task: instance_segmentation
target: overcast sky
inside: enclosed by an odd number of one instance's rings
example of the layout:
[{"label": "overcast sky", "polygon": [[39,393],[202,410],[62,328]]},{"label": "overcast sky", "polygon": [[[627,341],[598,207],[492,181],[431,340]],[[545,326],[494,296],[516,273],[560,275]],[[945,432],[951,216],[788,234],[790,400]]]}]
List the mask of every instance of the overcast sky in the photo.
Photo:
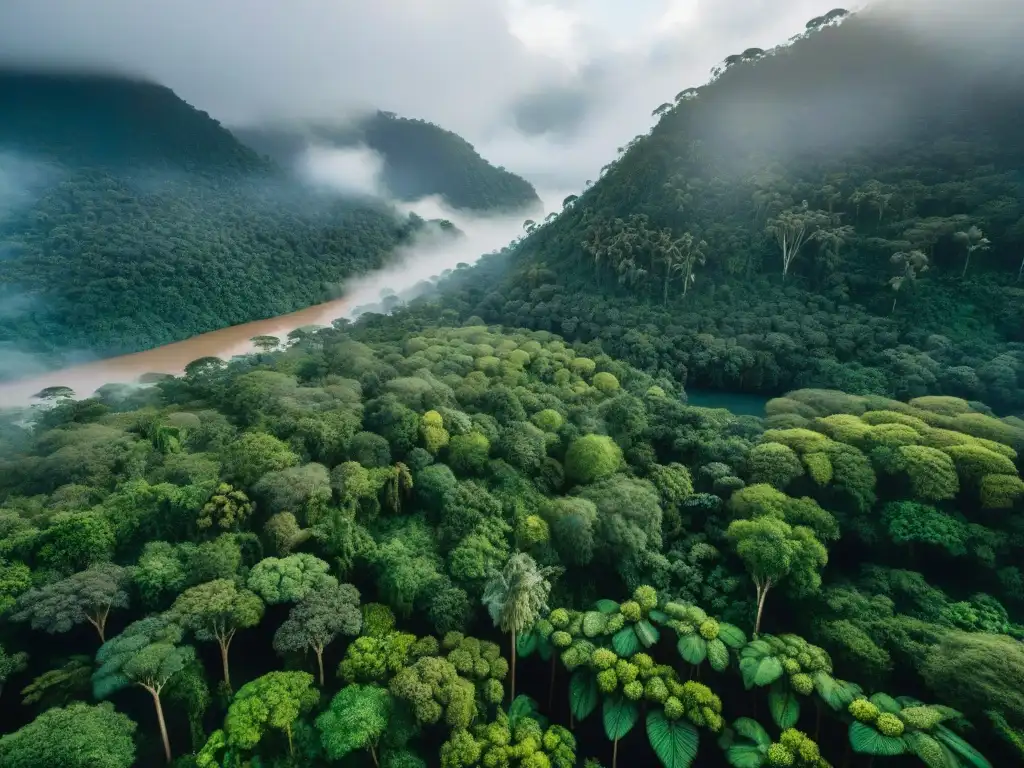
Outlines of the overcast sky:
[{"label": "overcast sky", "polygon": [[824,0],[0,0],[0,61],[113,67],[154,78],[228,125],[262,119],[336,116],[358,107],[374,107],[434,121],[469,138],[485,156],[546,186],[570,186],[594,177],[619,146],[651,125],[650,111],[682,89],[706,81],[709,68],[727,55],[752,46],[770,47],[801,31],[806,21],[831,9]]}]

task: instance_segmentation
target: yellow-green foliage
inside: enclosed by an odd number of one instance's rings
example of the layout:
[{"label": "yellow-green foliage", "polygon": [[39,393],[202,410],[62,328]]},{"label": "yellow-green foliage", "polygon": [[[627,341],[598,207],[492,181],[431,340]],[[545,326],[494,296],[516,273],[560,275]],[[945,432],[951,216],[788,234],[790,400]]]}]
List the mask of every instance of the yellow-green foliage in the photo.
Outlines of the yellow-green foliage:
[{"label": "yellow-green foliage", "polygon": [[820,486],[824,486],[829,484],[833,477],[833,467],[830,459],[824,452],[811,452],[803,455],[802,460],[808,474],[815,483]]},{"label": "yellow-green foliage", "polygon": [[920,436],[916,430],[909,426],[895,423],[884,423],[876,426],[872,426],[865,437],[866,445],[869,449],[874,447],[895,448],[901,446],[914,445],[920,442]]},{"label": "yellow-green foliage", "polygon": [[787,393],[786,397],[804,404],[813,409],[815,415],[822,416],[843,413],[858,415],[869,409],[865,397],[849,394],[838,390],[820,389],[802,389]]},{"label": "yellow-green foliage", "polygon": [[777,416],[785,414],[794,414],[806,418],[813,418],[816,414],[815,409],[809,405],[788,397],[781,397],[769,400],[765,406],[765,412],[767,417]]},{"label": "yellow-green foliage", "polygon": [[530,418],[534,425],[547,432],[555,432],[561,427],[564,422],[563,417],[555,410],[548,408],[536,413]]},{"label": "yellow-green foliage", "polygon": [[910,482],[912,491],[917,498],[933,501],[952,499],[960,489],[956,467],[953,460],[947,453],[931,447],[915,445],[901,446],[896,453],[896,464],[894,468],[907,474]]},{"label": "yellow-green foliage", "polygon": [[910,400],[908,405],[945,416],[954,416],[972,411],[969,403],[963,399],[949,396],[922,396]]},{"label": "yellow-green foliage", "polygon": [[871,426],[862,421],[859,417],[849,414],[835,414],[814,420],[814,426],[837,441],[853,445],[859,445],[866,437],[871,428]]},{"label": "yellow-green foliage", "polygon": [[592,381],[594,388],[606,395],[610,395],[615,393],[621,388],[618,380],[613,374],[606,372],[599,372],[594,375]]},{"label": "yellow-green foliage", "polygon": [[593,374],[596,368],[596,364],[592,359],[584,357],[578,357],[571,360],[569,366],[571,371],[584,378],[588,378]]},{"label": "yellow-green foliage", "polygon": [[782,490],[796,478],[803,474],[803,467],[796,453],[787,445],[777,442],[764,442],[754,447],[747,456],[747,463],[751,483],[768,483]]},{"label": "yellow-green foliage", "polygon": [[1019,476],[1004,474],[992,474],[983,477],[980,484],[980,496],[982,507],[986,509],[1008,509],[1013,507],[1015,503],[1024,498],[1024,483]]},{"label": "yellow-green foliage", "polygon": [[919,418],[907,414],[894,411],[868,411],[859,418],[870,425],[893,424],[902,424],[912,428],[918,432],[922,432],[928,429],[926,422]]},{"label": "yellow-green foliage", "polygon": [[479,370],[491,375],[497,374],[500,370],[501,366],[501,362],[499,358],[489,355],[485,355],[477,358],[476,363],[476,368]]},{"label": "yellow-green foliage", "polygon": [[828,443],[828,438],[821,433],[808,429],[796,428],[794,429],[774,429],[765,431],[762,438],[766,442],[773,442],[782,444],[801,454],[821,450]]}]

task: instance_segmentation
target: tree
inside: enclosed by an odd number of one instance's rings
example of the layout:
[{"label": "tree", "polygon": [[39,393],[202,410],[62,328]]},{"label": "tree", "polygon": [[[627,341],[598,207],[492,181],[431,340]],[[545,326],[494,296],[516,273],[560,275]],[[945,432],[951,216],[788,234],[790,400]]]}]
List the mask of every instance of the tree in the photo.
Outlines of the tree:
[{"label": "tree", "polygon": [[77,655],[71,657],[61,666],[43,673],[22,689],[22,706],[38,704],[42,710],[57,706],[64,706],[73,700],[86,698],[91,688],[91,679],[93,671],[93,660],[91,656]]},{"label": "tree", "polygon": [[229,659],[230,646],[238,630],[256,626],[263,617],[264,606],[258,595],[248,589],[239,589],[234,581],[226,579],[218,579],[189,588],[177,598],[169,614],[176,621],[195,634],[196,638],[202,641],[217,641],[220,651],[224,683],[231,690]]},{"label": "tree", "polygon": [[323,586],[308,593],[303,600],[293,607],[287,620],[281,624],[274,636],[273,646],[280,653],[313,650],[317,657],[320,687],[325,684],[323,657],[324,648],[340,634],[357,635],[362,627],[362,615],[359,609],[360,593],[350,584]]},{"label": "tree", "polygon": [[324,749],[331,760],[339,760],[356,749],[368,749],[375,766],[379,766],[377,744],[388,728],[392,706],[392,698],[387,690],[378,686],[353,684],[345,687],[332,699],[329,709],[316,718],[316,726],[319,731]]},{"label": "tree", "polygon": [[482,601],[488,610],[494,625],[510,635],[511,700],[515,700],[515,677],[516,643],[518,635],[533,625],[543,612],[547,612],[547,599],[551,589],[549,578],[557,574],[551,567],[538,567],[532,557],[524,553],[515,553],[508,561],[501,572],[494,574],[485,587]]},{"label": "tree", "polygon": [[299,553],[282,558],[271,557],[265,558],[256,564],[250,572],[247,581],[248,588],[257,594],[268,604],[272,605],[284,602],[298,602],[314,591],[337,586],[337,580],[329,574],[329,564],[308,553]]},{"label": "tree", "polygon": [[126,569],[109,563],[104,563],[45,586],[32,589],[20,596],[11,618],[16,621],[28,621],[33,629],[41,629],[51,634],[67,632],[80,623],[87,622],[94,627],[103,643],[105,639],[106,624],[111,610],[128,608],[129,600],[127,589],[128,573]]},{"label": "tree", "polygon": [[265,474],[272,471],[277,471],[296,466],[299,462],[299,457],[292,452],[286,444],[271,435],[261,432],[247,432],[241,436],[228,447],[223,456],[224,474],[246,488],[252,486]]},{"label": "tree", "polygon": [[249,519],[255,507],[243,491],[234,489],[230,484],[222,483],[217,488],[212,497],[205,503],[197,520],[197,525],[200,530],[207,530],[213,528],[229,531],[236,531]]},{"label": "tree", "polygon": [[254,337],[250,340],[255,348],[264,353],[270,352],[280,346],[280,340],[278,337],[267,335],[259,335]]},{"label": "tree", "polygon": [[927,255],[918,249],[907,252],[901,251],[893,254],[890,260],[897,270],[898,274],[890,278],[889,283],[895,293],[891,312],[895,310],[898,293],[906,282],[914,283],[919,273],[927,271],[929,267],[929,260]]},{"label": "tree", "polygon": [[990,242],[984,235],[982,231],[976,226],[972,225],[967,231],[959,231],[954,234],[954,240],[964,248],[966,254],[965,261],[962,273],[961,278],[965,277],[970,263],[971,257],[975,251],[981,251],[988,250]]},{"label": "tree", "polygon": [[762,615],[766,598],[770,589],[788,576],[810,591],[821,583],[818,570],[828,562],[825,548],[810,529],[803,526],[791,526],[783,520],[771,515],[764,515],[750,520],[736,520],[731,523],[726,532],[727,537],[734,542],[737,554],[743,561],[755,584],[757,601],[757,612],[754,631],[755,636],[759,634]]},{"label": "tree", "polygon": [[703,266],[706,262],[706,256],[707,244],[704,240],[696,241],[692,234],[687,231],[683,236],[672,242],[668,253],[678,254],[678,259],[673,259],[670,264],[667,260],[667,273],[663,296],[663,303],[667,305],[669,275],[681,274],[683,283],[683,296],[686,296],[689,285],[695,281],[694,268],[698,265]]},{"label": "tree", "polygon": [[784,281],[792,263],[799,254],[801,248],[814,233],[829,224],[831,219],[826,212],[810,210],[806,200],[801,206],[790,209],[769,220],[766,228],[768,233],[773,236],[781,249],[783,265],[782,274]]},{"label": "tree", "polygon": [[89,705],[82,702],[75,702],[66,707],[49,709],[18,730],[0,737],[0,764],[8,768],[128,768],[135,764],[136,751],[133,736],[137,726],[131,719],[115,710],[111,703]]},{"label": "tree", "polygon": [[195,659],[194,647],[180,645],[184,635],[184,629],[162,616],[151,616],[129,625],[121,634],[107,642],[97,651],[96,662],[98,667],[93,676],[93,689],[95,697],[101,700],[130,685],[139,686],[151,695],[156,713],[167,763],[172,761],[171,748],[161,701],[161,692],[166,685]]},{"label": "tree", "polygon": [[24,670],[27,666],[28,654],[23,652],[9,653],[0,644],[0,695],[1,697],[6,683],[11,676]]},{"label": "tree", "polygon": [[572,443],[566,455],[565,470],[568,477],[576,482],[584,484],[592,483],[616,472],[622,466],[622,452],[618,445],[608,436],[590,434],[583,436]]},{"label": "tree", "polygon": [[259,743],[270,728],[281,730],[287,735],[290,755],[294,757],[293,729],[300,716],[314,707],[319,700],[319,693],[313,686],[313,677],[309,673],[276,671],[268,673],[242,686],[235,695],[228,709],[224,725],[228,743],[236,748],[251,750]]}]

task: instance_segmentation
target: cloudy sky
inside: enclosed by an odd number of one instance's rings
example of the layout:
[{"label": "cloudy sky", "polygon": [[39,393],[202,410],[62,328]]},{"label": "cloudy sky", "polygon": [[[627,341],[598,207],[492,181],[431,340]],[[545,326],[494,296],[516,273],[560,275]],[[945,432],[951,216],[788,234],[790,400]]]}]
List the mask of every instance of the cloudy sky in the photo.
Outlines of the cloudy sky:
[{"label": "cloudy sky", "polygon": [[829,10],[828,0],[1,0],[0,5],[0,61],[112,67],[145,75],[172,87],[182,97],[230,125],[262,119],[322,117],[370,106],[431,120],[466,136],[488,158],[526,175],[543,185],[578,185],[614,157],[615,148],[651,125],[650,111],[684,88],[704,82],[710,67],[727,55],[755,45],[767,48],[802,30],[807,19]]}]

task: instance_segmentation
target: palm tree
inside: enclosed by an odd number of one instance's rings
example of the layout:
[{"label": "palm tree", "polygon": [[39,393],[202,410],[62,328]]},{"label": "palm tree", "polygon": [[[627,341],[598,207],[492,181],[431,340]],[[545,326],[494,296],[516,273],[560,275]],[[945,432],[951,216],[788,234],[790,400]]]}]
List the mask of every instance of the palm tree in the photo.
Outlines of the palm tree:
[{"label": "palm tree", "polygon": [[551,587],[549,579],[557,575],[560,569],[539,566],[526,552],[512,555],[501,571],[494,574],[486,584],[481,602],[487,607],[495,626],[503,632],[509,633],[511,638],[510,660],[511,678],[511,699],[515,701],[515,679],[516,645],[518,635],[534,624],[543,612],[547,611],[547,600]]}]

